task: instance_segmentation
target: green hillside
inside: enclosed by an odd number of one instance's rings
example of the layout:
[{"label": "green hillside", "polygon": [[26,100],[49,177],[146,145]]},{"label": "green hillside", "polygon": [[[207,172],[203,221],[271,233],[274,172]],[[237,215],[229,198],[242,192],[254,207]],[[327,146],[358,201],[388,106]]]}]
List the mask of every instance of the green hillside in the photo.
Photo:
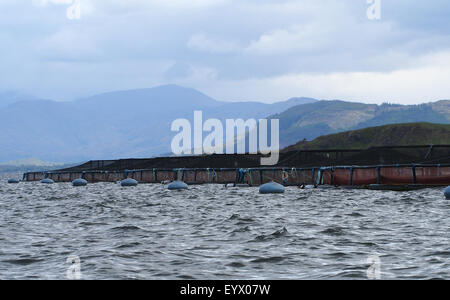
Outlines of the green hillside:
[{"label": "green hillside", "polygon": [[422,122],[442,124],[450,124],[450,100],[444,100],[432,103],[419,105],[403,105],[387,104],[379,105],[340,101],[337,100],[333,101],[320,101],[313,103],[300,105],[293,107],[282,113],[269,117],[271,118],[280,119],[280,142],[282,146],[291,145],[302,139],[312,140],[320,136],[346,131],[391,124],[415,123]]},{"label": "green hillside", "polygon": [[294,145],[288,147],[283,151],[306,150],[339,149],[365,149],[378,146],[394,146],[450,144],[450,125],[444,124],[418,123],[409,123],[407,124],[398,124],[373,127],[323,136],[319,137],[312,141],[302,141]]}]

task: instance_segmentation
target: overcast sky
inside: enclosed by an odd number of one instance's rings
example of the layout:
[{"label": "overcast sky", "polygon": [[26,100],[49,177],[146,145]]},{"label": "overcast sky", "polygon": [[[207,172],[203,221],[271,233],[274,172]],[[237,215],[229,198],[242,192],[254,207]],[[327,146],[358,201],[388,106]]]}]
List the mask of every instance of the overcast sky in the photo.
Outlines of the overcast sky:
[{"label": "overcast sky", "polygon": [[240,100],[279,101],[298,95],[323,99],[341,99],[374,103],[389,102],[411,104],[450,98],[450,0],[381,0],[380,20],[370,20],[366,12],[371,5],[365,0],[0,0],[0,90],[17,90],[56,100],[68,100],[106,91],[151,87],[162,84],[173,83],[197,89],[219,100],[232,101]]}]

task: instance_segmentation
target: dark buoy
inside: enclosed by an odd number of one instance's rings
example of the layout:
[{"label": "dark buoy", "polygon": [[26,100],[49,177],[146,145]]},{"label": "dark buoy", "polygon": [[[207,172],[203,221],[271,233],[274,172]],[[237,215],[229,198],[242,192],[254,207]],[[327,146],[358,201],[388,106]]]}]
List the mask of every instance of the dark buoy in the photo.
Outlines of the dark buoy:
[{"label": "dark buoy", "polygon": [[47,178],[40,181],[42,182],[39,183],[46,184],[54,184],[54,181],[51,179]]},{"label": "dark buoy", "polygon": [[138,185],[138,181],[134,180],[135,179],[127,178],[129,179],[122,180],[120,184],[121,184],[122,187],[134,187]]},{"label": "dark buoy", "polygon": [[246,188],[251,186],[248,184],[236,184],[235,186],[239,188]]},{"label": "dark buoy", "polygon": [[17,184],[21,182],[17,179],[8,179],[8,183],[11,184]]},{"label": "dark buoy", "polygon": [[265,184],[260,187],[259,192],[262,194],[281,194],[285,192],[285,190],[284,186],[274,182],[270,182],[270,183]]},{"label": "dark buoy", "polygon": [[450,200],[450,186],[448,187],[444,190],[444,194],[446,198],[446,199]]},{"label": "dark buoy", "polygon": [[77,179],[72,182],[72,185],[75,187],[80,187],[85,186],[89,183],[84,179],[80,178],[81,179]]},{"label": "dark buoy", "polygon": [[184,190],[188,189],[188,185],[185,183],[181,181],[174,181],[168,185],[168,189],[171,190]]}]

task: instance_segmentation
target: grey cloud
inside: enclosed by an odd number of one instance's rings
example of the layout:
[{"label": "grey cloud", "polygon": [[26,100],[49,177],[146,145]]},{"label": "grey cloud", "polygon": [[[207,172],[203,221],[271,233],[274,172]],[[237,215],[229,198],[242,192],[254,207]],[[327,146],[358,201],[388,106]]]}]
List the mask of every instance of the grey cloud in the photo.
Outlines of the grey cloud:
[{"label": "grey cloud", "polygon": [[449,1],[443,0],[430,1],[382,0],[382,20],[369,22],[366,17],[366,0],[302,0],[196,0],[189,5],[180,0],[168,2],[136,0],[130,1],[113,1],[85,0],[89,8],[80,20],[72,21],[66,18],[64,5],[35,6],[28,1],[4,1],[0,2],[0,61],[2,70],[0,89],[22,89],[61,99],[68,99],[93,92],[124,88],[151,86],[173,80],[184,80],[194,87],[204,85],[207,80],[237,81],[258,78],[264,79],[294,73],[371,72],[388,72],[411,67],[423,55],[450,49]]}]

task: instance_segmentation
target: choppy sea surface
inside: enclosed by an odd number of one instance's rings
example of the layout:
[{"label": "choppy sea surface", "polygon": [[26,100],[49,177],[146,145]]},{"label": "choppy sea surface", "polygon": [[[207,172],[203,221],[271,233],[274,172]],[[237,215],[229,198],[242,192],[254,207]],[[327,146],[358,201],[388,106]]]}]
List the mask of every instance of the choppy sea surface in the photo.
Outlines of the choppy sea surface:
[{"label": "choppy sea surface", "polygon": [[402,192],[332,189],[301,190],[294,187],[287,188],[285,195],[260,195],[257,188],[225,188],[220,185],[191,186],[188,191],[168,191],[164,185],[142,184],[135,188],[122,188],[118,184],[102,183],[76,188],[67,183],[48,185],[23,182],[14,186],[2,180],[0,184],[0,279],[66,279],[72,262],[67,257],[79,257],[80,275],[82,279],[365,279],[370,278],[393,279],[450,279],[450,201],[444,199],[442,189],[430,189],[408,192]]}]

